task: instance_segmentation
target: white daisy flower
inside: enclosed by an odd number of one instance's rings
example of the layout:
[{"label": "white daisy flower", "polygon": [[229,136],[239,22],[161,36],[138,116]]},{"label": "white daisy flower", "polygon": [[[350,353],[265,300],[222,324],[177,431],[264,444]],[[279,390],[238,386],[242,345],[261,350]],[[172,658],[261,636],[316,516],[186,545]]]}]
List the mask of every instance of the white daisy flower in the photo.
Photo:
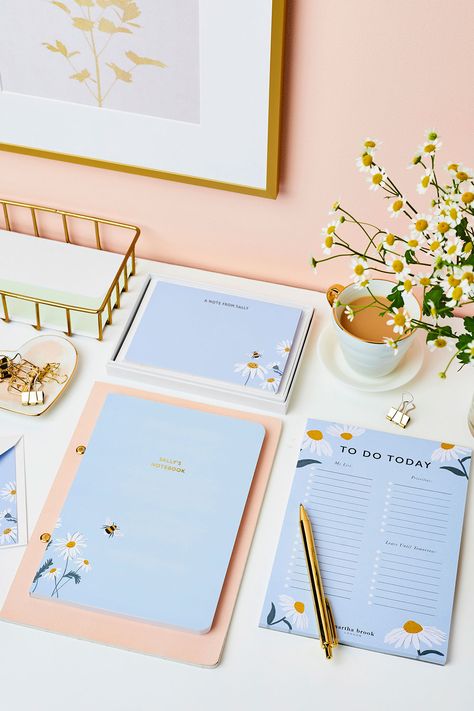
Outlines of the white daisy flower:
[{"label": "white daisy flower", "polygon": [[459,279],[461,283],[466,283],[468,292],[470,295],[474,295],[474,267],[470,265],[463,265],[459,267],[457,266],[454,267],[454,276]]},{"label": "white daisy flower", "polygon": [[433,282],[432,279],[431,275],[423,273],[418,273],[418,274],[414,276],[414,277],[416,284],[425,288],[431,286]]},{"label": "white daisy flower", "polygon": [[[419,147],[419,152],[425,156],[433,156],[436,152],[442,145],[441,141],[437,138],[431,140],[428,136],[427,139]],[[433,133],[430,134],[433,135]]]},{"label": "white daisy flower", "polygon": [[416,189],[419,194],[424,194],[429,187],[431,180],[432,174],[430,169],[426,169],[420,180],[417,185]]},{"label": "white daisy flower", "polygon": [[410,294],[415,287],[416,286],[416,282],[414,278],[406,277],[400,285],[398,286],[398,290],[402,292],[403,295],[407,295]]},{"label": "white daisy flower", "polygon": [[87,546],[85,537],[77,531],[71,535],[69,532],[65,538],[58,538],[56,543],[54,545],[58,554],[66,560],[71,559],[76,559],[80,553],[82,548]]},{"label": "white daisy flower", "polygon": [[332,456],[332,446],[324,438],[323,431],[315,429],[306,431],[305,437],[302,444],[302,449],[310,449],[311,452],[315,452],[319,456]]},{"label": "white daisy flower", "polygon": [[440,336],[435,339],[427,342],[428,349],[432,352],[439,350],[445,349],[451,352],[454,350],[453,345],[453,340]]},{"label": "white daisy flower", "polygon": [[422,643],[426,647],[431,648],[434,646],[440,646],[447,638],[446,634],[440,630],[432,626],[428,626],[424,627],[416,621],[408,620],[402,627],[393,629],[384,638],[384,643],[392,645],[396,648],[401,648],[408,649],[411,645],[419,652]]},{"label": "white daisy flower", "polygon": [[330,210],[328,214],[331,216],[335,215],[339,209],[340,205],[340,200],[336,200],[332,205]]},{"label": "white daisy flower", "polygon": [[369,137],[367,137],[364,142],[364,150],[369,153],[373,153],[377,150],[379,149],[382,144],[382,142],[377,139]]},{"label": "white daisy flower", "polygon": [[355,315],[353,308],[349,305],[347,305],[344,310],[344,313],[347,318],[349,322],[353,322]]},{"label": "white daisy flower", "polygon": [[287,340],[283,340],[278,343],[276,349],[279,354],[284,358],[288,357],[289,354],[291,350],[292,344],[289,340],[285,339]]},{"label": "white daisy flower", "polygon": [[395,357],[398,353],[398,345],[396,341],[392,338],[388,337],[384,337],[383,340],[386,346],[392,349],[393,350],[393,354]]},{"label": "white daisy flower", "polygon": [[389,312],[392,317],[387,321],[387,325],[392,326],[394,333],[403,334],[410,329],[411,325],[411,321],[409,313],[403,308],[397,308]]},{"label": "white daisy flower", "polygon": [[439,447],[432,452],[431,461],[439,461],[442,463],[453,460],[458,460],[470,453],[469,449],[464,447],[445,442],[441,442]]},{"label": "white daisy flower", "polygon": [[355,437],[358,437],[365,433],[365,429],[356,426],[350,425],[346,425],[332,424],[327,428],[327,433],[333,436],[337,436],[347,441],[349,441]]},{"label": "white daisy flower", "polygon": [[387,249],[391,249],[394,245],[397,238],[395,234],[391,233],[388,229],[387,231],[386,229],[382,244]]},{"label": "white daisy flower", "polygon": [[353,280],[355,284],[361,287],[365,287],[370,279],[370,274],[367,262],[364,258],[360,256],[352,260],[352,264]]},{"label": "white daisy flower", "polygon": [[15,482],[10,481],[5,484],[0,490],[0,498],[8,501],[12,501],[16,500],[17,491]]},{"label": "white daisy flower", "polygon": [[459,165],[454,177],[459,183],[474,179],[473,178],[473,170],[463,165]]},{"label": "white daisy flower", "polygon": [[447,220],[443,215],[438,215],[434,221],[432,221],[431,227],[433,232],[439,239],[443,238],[447,239],[448,237],[456,234]]},{"label": "white daisy flower", "polygon": [[17,539],[17,527],[10,525],[5,525],[3,524],[0,528],[0,545],[16,543]]},{"label": "white daisy flower", "polygon": [[358,157],[356,161],[356,165],[361,172],[369,172],[374,163],[372,155],[366,151],[362,155]]},{"label": "white daisy flower", "polygon": [[455,234],[447,239],[443,247],[445,260],[453,264],[462,253],[464,245],[463,241]]},{"label": "white daisy flower", "polygon": [[431,214],[420,213],[415,216],[412,220],[410,226],[410,230],[416,234],[425,233],[430,229],[432,218]]},{"label": "white daisy flower", "polygon": [[412,231],[409,236],[405,237],[406,242],[407,246],[410,250],[415,250],[423,248],[426,244],[426,240],[424,234]]},{"label": "white daisy flower", "polygon": [[51,566],[44,574],[46,578],[52,578],[56,579],[56,578],[61,576],[62,572],[62,570],[55,566]]},{"label": "white daisy flower", "polygon": [[77,570],[80,570],[87,573],[92,569],[92,565],[89,559],[86,558],[76,559],[75,563],[79,566]]},{"label": "white daisy flower", "polygon": [[275,394],[278,390],[280,382],[280,379],[272,376],[269,377],[264,379],[264,380],[261,384],[261,388],[264,390],[268,390],[274,392]]},{"label": "white daisy flower", "polygon": [[309,623],[307,615],[305,611],[305,605],[304,603],[293,598],[288,595],[279,595],[279,604],[289,622],[297,629],[302,630],[307,628]]},{"label": "white daisy flower", "polygon": [[454,175],[458,172],[459,168],[459,164],[457,163],[452,163],[446,166],[446,170],[453,175]]},{"label": "white daisy flower", "polygon": [[470,361],[474,361],[474,340],[472,340],[463,350],[463,352],[467,352],[469,355]]},{"label": "white daisy flower", "polygon": [[386,258],[386,263],[389,268],[393,271],[399,281],[403,281],[408,275],[408,266],[403,256],[397,254],[389,253]]},{"label": "white daisy flower", "polygon": [[372,166],[369,171],[367,178],[367,180],[370,186],[369,188],[371,191],[375,191],[379,189],[382,185],[386,177],[386,173],[383,169],[376,166]]},{"label": "white daisy flower", "polygon": [[247,383],[249,379],[252,380],[256,377],[263,379],[266,373],[266,369],[256,361],[249,361],[245,363],[237,363],[234,368],[234,372],[241,373],[242,377],[245,378]]},{"label": "white daisy flower", "polygon": [[443,241],[441,236],[431,236],[427,242],[427,246],[429,250],[433,256],[439,257],[443,255]]},{"label": "white daisy flower", "polygon": [[405,201],[403,197],[399,196],[394,199],[394,200],[390,202],[387,208],[389,212],[391,217],[397,218],[403,211],[405,207]]},{"label": "white daisy flower", "polygon": [[445,205],[443,208],[443,214],[446,221],[450,226],[451,228],[455,228],[459,224],[463,218],[462,212],[458,205],[453,202],[449,205]]}]

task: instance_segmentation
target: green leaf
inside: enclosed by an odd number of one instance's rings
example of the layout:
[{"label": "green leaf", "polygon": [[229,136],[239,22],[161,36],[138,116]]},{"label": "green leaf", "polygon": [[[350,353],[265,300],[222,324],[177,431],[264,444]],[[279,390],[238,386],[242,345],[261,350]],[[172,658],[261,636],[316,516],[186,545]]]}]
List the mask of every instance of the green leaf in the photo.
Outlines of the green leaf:
[{"label": "green leaf", "polygon": [[321,462],[317,460],[313,459],[302,459],[297,462],[297,468],[302,468],[312,464],[321,464]]},{"label": "green leaf", "polygon": [[407,250],[405,253],[405,257],[407,264],[412,264],[417,263],[416,257],[415,256],[415,252],[412,250]]},{"label": "green leaf", "polygon": [[270,625],[271,625],[275,617],[276,613],[276,609],[274,604],[272,601],[270,611],[267,616],[267,624]]},{"label": "green leaf", "polygon": [[290,632],[292,631],[292,626],[289,621],[285,618],[283,618],[282,621],[284,623],[287,625]]},{"label": "green leaf", "polygon": [[464,326],[467,331],[472,335],[474,335],[474,317],[469,316],[464,318]]},{"label": "green leaf", "polygon": [[439,468],[445,470],[446,470],[458,476],[466,477],[467,478],[465,473],[463,470],[448,466],[443,466]]},{"label": "green leaf", "polygon": [[418,650],[418,656],[425,656],[429,654],[433,654],[438,655],[444,657],[444,654],[437,650],[431,649],[427,650],[422,651]]},{"label": "green leaf", "polygon": [[387,297],[391,304],[391,308],[401,308],[404,306],[404,302],[403,297],[401,291],[400,292],[396,286],[392,291]]},{"label": "green leaf", "polygon": [[81,581],[81,577],[77,572],[73,571],[69,571],[64,577],[69,579],[73,579],[76,585],[80,583]]},{"label": "green leaf", "polygon": [[33,580],[33,583],[37,582],[46,570],[50,568],[53,562],[52,558],[49,558],[43,563],[36,573]]}]

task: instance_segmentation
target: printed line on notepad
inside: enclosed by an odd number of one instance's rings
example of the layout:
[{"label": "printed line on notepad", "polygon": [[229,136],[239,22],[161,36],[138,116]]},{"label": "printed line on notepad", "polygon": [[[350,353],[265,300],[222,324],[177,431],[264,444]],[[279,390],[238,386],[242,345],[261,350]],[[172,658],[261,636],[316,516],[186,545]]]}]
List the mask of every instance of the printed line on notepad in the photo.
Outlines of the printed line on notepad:
[{"label": "printed line on notepad", "polygon": [[419,489],[423,491],[427,491],[435,493],[438,493],[446,495],[452,496],[452,492],[444,492],[436,490],[426,489],[426,490],[420,487],[416,487],[412,485],[408,485],[394,482],[394,485],[406,488]]}]

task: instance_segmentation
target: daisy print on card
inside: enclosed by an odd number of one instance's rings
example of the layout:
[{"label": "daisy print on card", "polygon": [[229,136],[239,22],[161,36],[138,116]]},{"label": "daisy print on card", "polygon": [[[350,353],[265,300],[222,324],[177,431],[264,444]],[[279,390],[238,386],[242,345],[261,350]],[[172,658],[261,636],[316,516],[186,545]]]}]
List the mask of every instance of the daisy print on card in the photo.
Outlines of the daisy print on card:
[{"label": "daisy print on card", "polygon": [[23,439],[19,436],[0,435],[0,548],[9,547],[16,545],[24,545],[27,541],[26,498],[24,472]]}]

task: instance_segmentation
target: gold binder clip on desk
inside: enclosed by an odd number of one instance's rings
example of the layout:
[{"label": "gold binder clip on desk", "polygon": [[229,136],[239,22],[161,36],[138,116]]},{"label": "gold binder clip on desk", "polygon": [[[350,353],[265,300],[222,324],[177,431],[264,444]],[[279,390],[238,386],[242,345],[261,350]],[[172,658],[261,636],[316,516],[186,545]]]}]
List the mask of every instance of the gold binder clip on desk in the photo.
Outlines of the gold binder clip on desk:
[{"label": "gold binder clip on desk", "polygon": [[311,589],[320,636],[320,643],[325,652],[326,658],[331,660],[333,647],[337,646],[338,642],[337,634],[334,619],[329,601],[325,596],[315,546],[311,522],[302,503],[299,510],[301,534],[307,565]]}]

